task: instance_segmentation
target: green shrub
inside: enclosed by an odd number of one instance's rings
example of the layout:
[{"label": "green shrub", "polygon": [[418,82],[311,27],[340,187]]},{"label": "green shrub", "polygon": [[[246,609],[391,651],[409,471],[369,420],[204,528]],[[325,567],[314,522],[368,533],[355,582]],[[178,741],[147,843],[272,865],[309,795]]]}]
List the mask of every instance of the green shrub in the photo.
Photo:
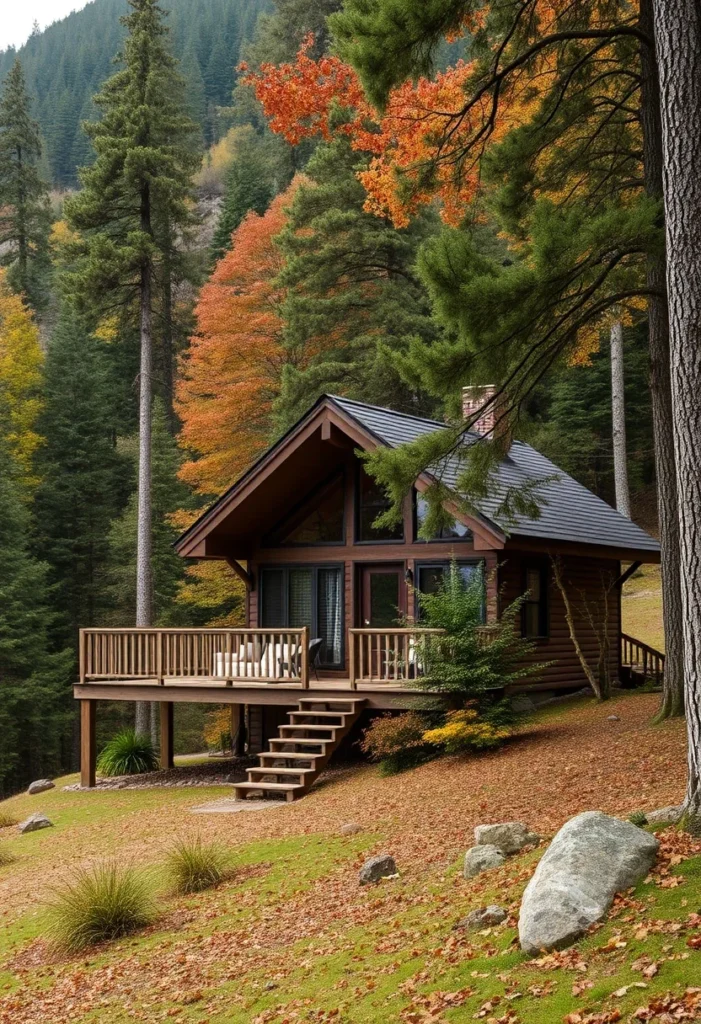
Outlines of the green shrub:
[{"label": "green shrub", "polygon": [[3,867],[12,863],[16,860],[15,856],[7,850],[0,844],[0,867]]},{"label": "green shrub", "polygon": [[18,820],[14,817],[10,815],[5,812],[0,812],[0,829],[2,829],[14,826],[18,824]]},{"label": "green shrub", "polygon": [[112,861],[76,871],[71,881],[55,891],[54,899],[49,905],[50,914],[49,933],[57,945],[68,952],[76,952],[99,943],[120,938],[150,924],[156,916],[156,907],[148,880],[129,867],[122,867]]},{"label": "green shrub", "polygon": [[97,771],[104,776],[116,776],[141,774],[156,770],[159,766],[158,758],[150,738],[142,734],[138,734],[133,730],[129,729],[121,732],[112,738],[107,744],[99,756],[97,763]]},{"label": "green shrub", "polygon": [[648,824],[648,820],[644,811],[633,811],[629,816],[628,820],[633,824],[641,828]]},{"label": "green shrub", "polygon": [[183,840],[177,843],[170,853],[168,859],[168,866],[174,885],[175,891],[181,894],[196,893],[215,886],[222,881],[225,871],[225,852],[216,844],[203,844],[199,836],[195,839]]},{"label": "green shrub", "polygon": [[366,730],[360,743],[360,747],[372,760],[380,763],[381,773],[389,775],[414,767],[435,755],[435,750],[424,739],[424,735],[430,723],[427,717],[416,712],[407,712],[397,715],[384,715],[374,719]]}]

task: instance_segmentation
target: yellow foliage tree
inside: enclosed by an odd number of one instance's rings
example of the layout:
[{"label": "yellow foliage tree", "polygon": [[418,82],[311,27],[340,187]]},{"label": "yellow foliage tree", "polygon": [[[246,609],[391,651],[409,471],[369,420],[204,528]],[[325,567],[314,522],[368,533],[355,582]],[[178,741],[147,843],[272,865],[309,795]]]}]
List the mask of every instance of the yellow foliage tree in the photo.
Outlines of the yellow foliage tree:
[{"label": "yellow foliage tree", "polygon": [[6,436],[10,456],[16,463],[23,488],[29,494],[37,484],[33,466],[35,453],[42,442],[35,428],[42,407],[41,390],[43,358],[38,329],[31,313],[20,297],[12,292],[7,284],[5,271],[0,271],[0,395],[3,401],[3,413],[9,420]]}]

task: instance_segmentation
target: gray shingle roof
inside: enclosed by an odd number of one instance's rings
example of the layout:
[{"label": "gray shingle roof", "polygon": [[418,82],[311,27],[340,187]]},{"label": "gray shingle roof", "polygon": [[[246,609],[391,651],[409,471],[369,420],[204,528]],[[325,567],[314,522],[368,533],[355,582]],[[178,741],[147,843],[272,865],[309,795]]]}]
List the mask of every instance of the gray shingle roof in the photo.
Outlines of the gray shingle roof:
[{"label": "gray shingle roof", "polygon": [[[493,495],[479,503],[478,507],[484,516],[509,535],[654,552],[659,551],[659,542],[557,467],[528,444],[516,440],[497,470]],[[413,416],[331,395],[332,401],[387,446],[396,447],[443,428],[445,423]],[[552,478],[538,487],[537,498],[540,508],[540,517],[536,519],[520,516],[508,524],[499,521],[499,507],[508,489]],[[459,464],[455,461],[446,466],[440,477],[448,486],[455,487]]]}]

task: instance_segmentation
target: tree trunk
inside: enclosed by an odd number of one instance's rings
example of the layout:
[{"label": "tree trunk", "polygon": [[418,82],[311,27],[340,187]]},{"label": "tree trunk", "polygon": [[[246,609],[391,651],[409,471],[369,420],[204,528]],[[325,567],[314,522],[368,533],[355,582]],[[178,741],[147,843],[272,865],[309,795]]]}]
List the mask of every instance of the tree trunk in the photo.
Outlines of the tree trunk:
[{"label": "tree trunk", "polygon": [[[151,265],[147,261],[142,268],[140,297],[141,315],[141,360],[140,365],[139,436],[136,591],[136,627],[147,627],[152,625],[151,521],[151,444],[152,422],[152,320],[151,297]],[[150,735],[150,716],[148,702],[137,702],[135,728],[137,733]]]},{"label": "tree trunk", "polygon": [[688,783],[685,807],[690,816],[701,819],[701,558],[701,461],[698,456],[701,439],[701,8],[696,0],[655,0],[654,13],[660,83],[664,165],[664,194],[666,233],[672,391],[680,532],[681,593],[683,616],[685,698],[688,728]]},{"label": "tree trunk", "polygon": [[625,385],[623,351],[623,326],[620,321],[611,326],[610,342],[612,400],[612,429],[616,509],[630,520],[631,514],[627,464],[627,453],[625,411]]},{"label": "tree trunk", "polygon": [[[661,579],[665,650],[664,693],[659,718],[682,715],[684,711],[684,663],[680,567],[680,549],[676,466],[674,456],[674,430],[670,370],[669,318],[666,276],[666,256],[662,254],[649,256],[647,264],[647,286],[651,291],[648,304],[650,383],[655,453],[657,498],[661,553]],[[645,186],[647,194],[661,204],[663,197],[663,163],[659,81],[656,54],[652,47],[641,45],[641,119]],[[640,27],[649,39],[654,40],[653,0],[640,0]]]}]

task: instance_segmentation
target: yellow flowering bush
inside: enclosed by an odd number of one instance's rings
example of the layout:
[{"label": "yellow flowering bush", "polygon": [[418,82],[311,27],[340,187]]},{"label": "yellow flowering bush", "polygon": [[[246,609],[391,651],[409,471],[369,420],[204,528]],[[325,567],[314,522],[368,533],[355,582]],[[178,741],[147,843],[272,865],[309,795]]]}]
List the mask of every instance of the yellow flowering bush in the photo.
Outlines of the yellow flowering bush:
[{"label": "yellow flowering bush", "polygon": [[510,735],[510,730],[506,727],[482,718],[474,707],[468,707],[462,710],[448,712],[444,725],[424,732],[423,741],[436,746],[442,746],[447,753],[456,753],[468,750],[482,750],[499,746]]}]

